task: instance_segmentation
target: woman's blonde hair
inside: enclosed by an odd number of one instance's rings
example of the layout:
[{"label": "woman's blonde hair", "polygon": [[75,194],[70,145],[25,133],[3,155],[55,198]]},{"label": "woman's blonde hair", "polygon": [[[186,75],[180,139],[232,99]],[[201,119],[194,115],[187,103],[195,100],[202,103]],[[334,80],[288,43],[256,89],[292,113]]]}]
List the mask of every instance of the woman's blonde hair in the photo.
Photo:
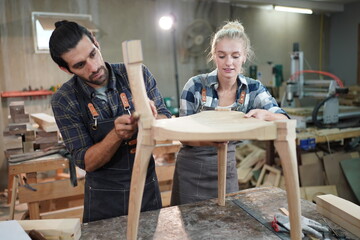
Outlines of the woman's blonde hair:
[{"label": "woman's blonde hair", "polygon": [[208,59],[209,62],[213,60],[215,55],[215,50],[217,43],[221,40],[226,38],[231,39],[238,39],[243,41],[244,45],[244,47],[247,59],[250,60],[252,59],[254,54],[248,37],[242,24],[237,20],[233,21],[228,21],[221,29],[216,32],[212,38],[211,43],[211,51],[209,52]]}]

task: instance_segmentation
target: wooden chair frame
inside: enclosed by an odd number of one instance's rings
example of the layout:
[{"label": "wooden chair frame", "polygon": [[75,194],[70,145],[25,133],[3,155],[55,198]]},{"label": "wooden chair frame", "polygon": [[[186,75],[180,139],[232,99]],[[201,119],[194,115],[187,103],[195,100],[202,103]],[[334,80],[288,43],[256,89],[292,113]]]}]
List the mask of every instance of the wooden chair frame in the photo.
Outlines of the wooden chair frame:
[{"label": "wooden chair frame", "polygon": [[[143,60],[140,40],[131,40],[122,43],[124,61],[126,66],[128,76],[136,110],[139,115],[137,146],[131,182],[127,232],[127,240],[133,240],[137,238],[138,227],[142,197],[144,189],[145,179],[150,158],[155,145],[155,140],[161,141],[168,140],[191,141],[220,141],[241,140],[245,139],[252,140],[274,140],[274,144],[279,153],[286,183],[286,187],[291,228],[291,239],[301,239],[302,234],[300,220],[301,215],[299,182],[298,177],[295,140],[296,136],[295,130],[296,124],[296,120],[284,120],[272,122],[250,118],[252,119],[243,118],[244,113],[232,111],[207,111],[189,116],[167,119],[161,119],[157,120],[153,117],[145,87],[142,70],[142,62]],[[226,172],[227,145],[218,148],[218,205],[225,206]]]}]

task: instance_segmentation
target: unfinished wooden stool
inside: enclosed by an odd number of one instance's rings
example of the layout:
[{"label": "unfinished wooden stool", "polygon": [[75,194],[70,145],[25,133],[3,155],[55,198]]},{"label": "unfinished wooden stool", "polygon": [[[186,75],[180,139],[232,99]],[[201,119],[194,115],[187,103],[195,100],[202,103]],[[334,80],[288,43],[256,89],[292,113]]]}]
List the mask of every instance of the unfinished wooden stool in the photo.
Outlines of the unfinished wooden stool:
[{"label": "unfinished wooden stool", "polygon": [[[142,62],[143,60],[140,40],[122,42],[123,56],[129,80],[136,111],[140,116],[138,124],[138,132],[136,153],[131,182],[129,205],[127,233],[127,239],[132,240],[136,239],[137,235],[141,204],[144,189],[145,179],[150,158],[155,145],[155,141],[175,140],[184,141],[217,141],[222,142],[234,140],[274,140],[275,146],[279,153],[285,178],[289,212],[290,213],[291,235],[291,239],[301,239],[302,234],[300,220],[301,216],[299,182],[298,177],[295,140],[296,136],[295,130],[296,124],[296,120],[281,120],[272,122],[251,118],[243,118],[244,113],[233,111],[205,111],[193,115],[176,118],[156,120],[153,116],[145,88],[142,70]],[[218,148],[218,205],[225,206],[227,144],[222,146]]]}]

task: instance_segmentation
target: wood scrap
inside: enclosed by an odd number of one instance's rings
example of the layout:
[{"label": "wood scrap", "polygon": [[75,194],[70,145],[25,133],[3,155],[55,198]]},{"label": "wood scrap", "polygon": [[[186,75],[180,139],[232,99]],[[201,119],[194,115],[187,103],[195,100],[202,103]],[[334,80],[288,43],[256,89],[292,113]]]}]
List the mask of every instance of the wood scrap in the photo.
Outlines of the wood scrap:
[{"label": "wood scrap", "polygon": [[76,218],[70,219],[57,219],[35,220],[19,220],[18,222],[24,230],[28,232],[34,229],[44,235],[45,239],[51,239],[72,240],[76,240],[80,239],[81,233],[80,219]]},{"label": "wood scrap", "polygon": [[244,183],[249,182],[253,176],[253,171],[255,171],[261,168],[265,163],[265,157],[266,151],[252,144],[243,144],[245,145],[238,146],[236,149],[236,157],[239,162],[237,165],[238,180],[240,184]]},{"label": "wood scrap", "polygon": [[33,120],[38,124],[40,128],[47,132],[54,132],[58,131],[58,128],[54,117],[45,113],[35,113],[30,115]]},{"label": "wood scrap", "polygon": [[[256,187],[265,186],[273,186],[278,187],[280,182],[281,172],[282,171],[266,164],[263,167],[256,185]],[[265,176],[267,172],[269,172],[267,179]]]},{"label": "wood scrap", "polygon": [[12,135],[8,136],[3,136],[4,144],[4,148],[5,150],[14,149],[18,149],[23,148],[22,141],[22,137],[20,136],[15,135]]},{"label": "wood scrap", "polygon": [[359,237],[360,237],[360,206],[357,205],[345,199],[336,196],[331,194],[327,194],[325,195],[321,195],[316,198],[316,206],[318,211],[323,215],[339,225]]}]

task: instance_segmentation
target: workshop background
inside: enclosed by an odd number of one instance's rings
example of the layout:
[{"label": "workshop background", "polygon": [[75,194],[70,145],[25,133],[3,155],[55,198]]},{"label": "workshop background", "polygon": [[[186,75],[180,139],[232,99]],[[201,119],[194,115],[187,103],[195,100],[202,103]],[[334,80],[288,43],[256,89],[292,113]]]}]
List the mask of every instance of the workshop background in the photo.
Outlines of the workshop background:
[{"label": "workshop background", "polygon": [[[140,38],[143,45],[144,62],[155,76],[163,96],[173,98],[176,106],[176,85],[172,32],[159,29],[158,20],[162,15],[172,13],[176,18],[175,33],[178,74],[180,91],[188,79],[195,74],[208,71],[213,68],[206,60],[210,37],[209,33],[215,32],[225,21],[237,19],[242,22],[251,41],[256,57],[251,65],[261,66],[270,63],[282,65],[284,80],[290,77],[290,55],[293,49],[293,43],[299,43],[300,50],[304,52],[305,62],[305,69],[325,70],[339,76],[346,86],[359,85],[359,47],[360,1],[334,1],[331,5],[320,1],[295,1],[302,3],[307,2],[317,7],[312,15],[278,12],[257,5],[260,1],[246,1],[234,0],[230,1],[170,0],[64,0],[60,1],[50,0],[0,0],[0,92],[42,89],[53,89],[65,82],[71,77],[60,70],[54,63],[48,53],[35,53],[32,12],[66,13],[91,15],[91,21],[97,27],[96,37],[100,44],[104,59],[109,62],[122,62],[121,41]],[[52,114],[49,96],[39,96],[20,98],[1,98],[0,119],[0,133],[9,124],[9,102],[18,100],[24,101],[26,112]],[[191,31],[198,31],[190,27],[197,22],[201,25],[205,39],[203,44],[195,49],[189,46]],[[3,154],[0,154],[0,191],[7,187],[7,162]],[[4,152],[3,138],[1,134],[0,141],[0,152]]]}]

